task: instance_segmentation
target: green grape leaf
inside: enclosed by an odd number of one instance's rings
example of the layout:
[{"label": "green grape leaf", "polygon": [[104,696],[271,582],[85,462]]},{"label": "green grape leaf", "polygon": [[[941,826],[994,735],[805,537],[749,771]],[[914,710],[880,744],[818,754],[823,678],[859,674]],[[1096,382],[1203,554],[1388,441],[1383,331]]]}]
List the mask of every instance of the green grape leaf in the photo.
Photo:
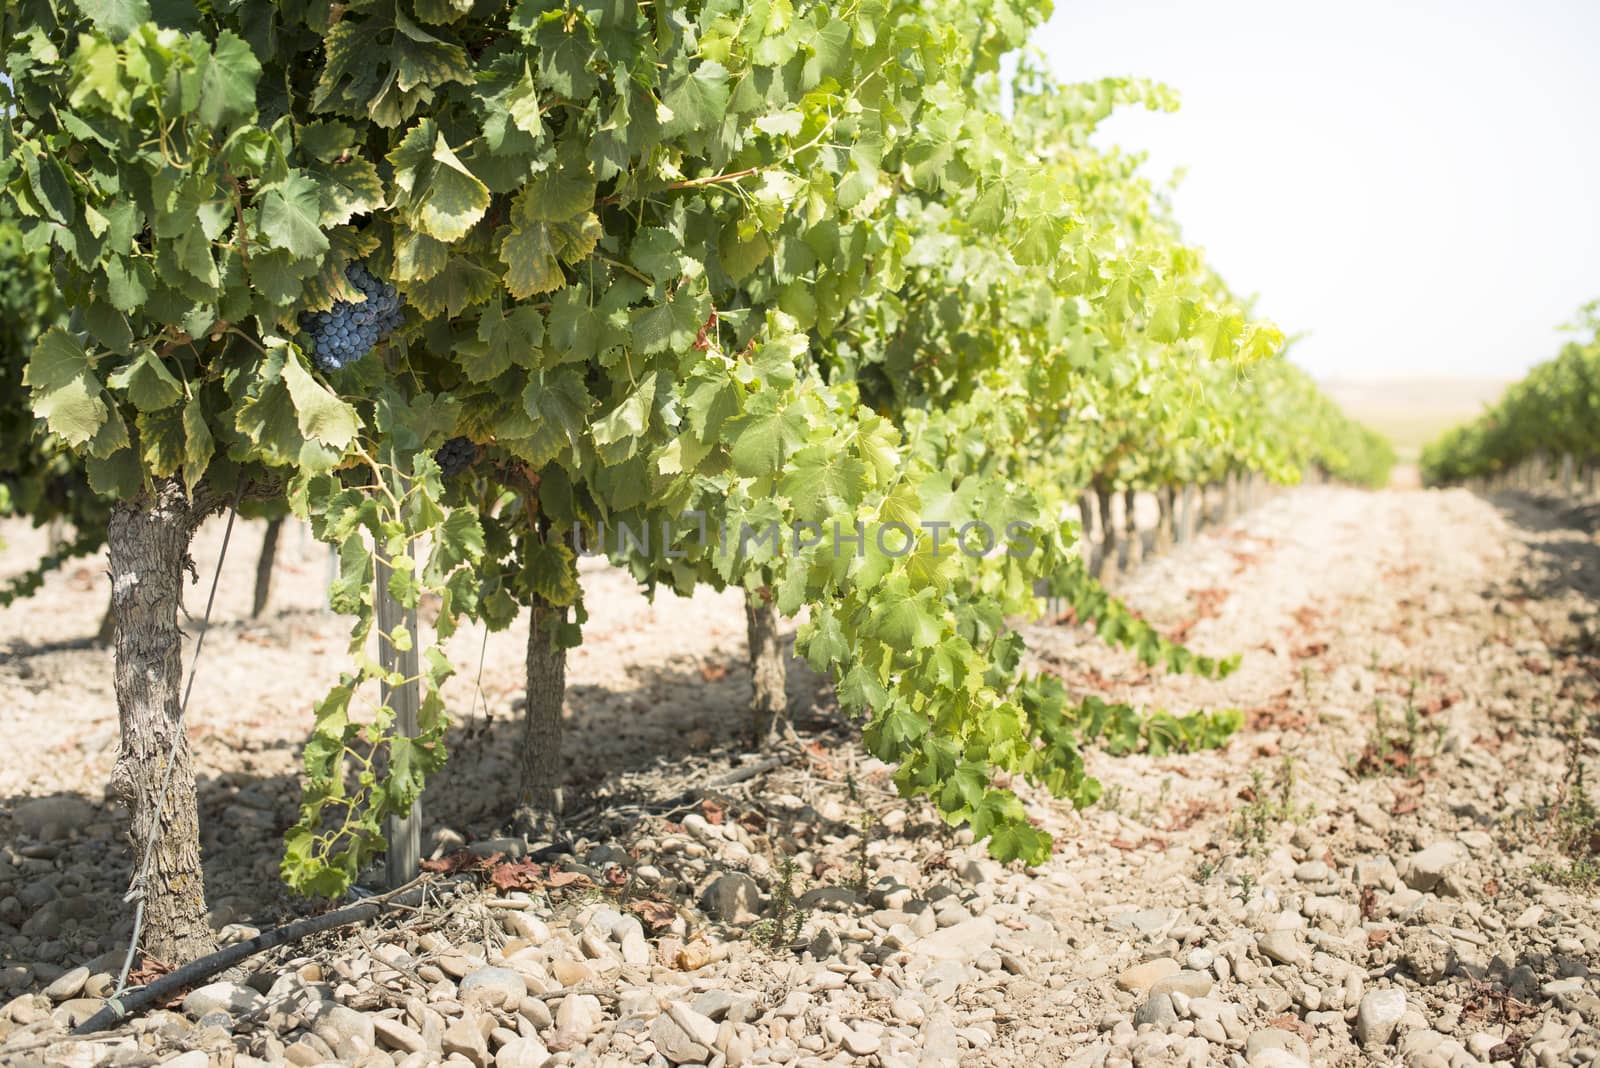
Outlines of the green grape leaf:
[{"label": "green grape leaf", "polygon": [[85,350],[71,334],[57,325],[39,338],[23,375],[23,383],[30,387],[33,413],[45,421],[50,430],[71,446],[83,445],[96,435],[109,416],[103,390]]},{"label": "green grape leaf", "polygon": [[123,391],[140,412],[151,412],[171,406],[184,396],[184,386],[170,371],[163,360],[152,349],[146,348],[141,350],[133,361],[108,377],[107,384],[113,389]]},{"label": "green grape leaf", "polygon": [[258,224],[262,235],[271,247],[284,249],[301,259],[311,259],[329,251],[329,243],[321,227],[320,193],[317,184],[303,174],[291,173],[278,183],[263,190],[259,199]]},{"label": "green grape leaf", "polygon": [[224,29],[216,36],[214,54],[203,61],[198,97],[199,102],[196,115],[201,123],[211,127],[230,126],[246,120],[256,113],[256,82],[262,72],[259,62],[248,45],[231,31]]},{"label": "green grape leaf", "polygon": [[354,441],[360,425],[359,418],[354,409],[314,379],[299,359],[291,357],[284,361],[283,381],[294,404],[299,432],[308,439],[319,442],[338,452],[342,452]]}]

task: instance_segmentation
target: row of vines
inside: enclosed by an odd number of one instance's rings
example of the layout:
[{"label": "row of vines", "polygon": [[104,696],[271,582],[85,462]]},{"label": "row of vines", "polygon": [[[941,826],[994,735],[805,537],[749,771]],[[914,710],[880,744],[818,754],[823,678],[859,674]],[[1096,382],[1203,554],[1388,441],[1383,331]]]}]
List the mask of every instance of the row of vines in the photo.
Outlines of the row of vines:
[{"label": "row of vines", "polygon": [[1474,483],[1540,488],[1553,481],[1570,494],[1580,483],[1591,493],[1600,487],[1600,304],[1588,304],[1570,329],[1574,335],[1555,358],[1538,364],[1475,420],[1453,428],[1423,449],[1421,460],[1424,478],[1431,484]]},{"label": "row of vines", "polygon": [[[281,872],[296,890],[338,897],[384,852],[383,820],[407,812],[445,756],[447,641],[460,625],[528,626],[529,702],[516,819],[530,835],[559,825],[564,652],[583,639],[577,546],[600,547],[648,589],[743,588],[754,650],[771,654],[780,617],[801,617],[796,646],[862,722],[865,747],[897,768],[896,783],[987,841],[997,858],[1039,862],[1052,844],[1001,781],[1020,776],[1079,806],[1098,796],[1079,747],[1109,716],[1101,699],[1024,671],[1024,643],[1006,619],[1037,613],[1041,596],[1068,598],[1106,636],[1169,668],[1219,674],[1232,666],[1165,642],[1096,585],[1080,552],[1080,503],[1094,496],[1226,481],[1250,472],[1285,483],[1312,469],[1353,482],[1382,482],[1387,448],[1332,407],[1183,237],[1135,158],[1090,144],[1095,127],[1119,105],[1171,109],[1169,90],[1134,80],[1059,84],[1025,49],[1050,5],[1019,0],[713,0],[681,5],[553,0],[253,0],[198,6],[187,0],[16,0],[4,15],[5,383],[31,403],[0,411],[1,504],[40,523],[64,517],[78,532],[62,553],[108,550],[121,745],[115,785],[130,807],[136,856],[154,847],[145,891],[149,951],[174,962],[208,946],[189,749],[181,733],[179,607],[190,536],[217,512],[300,516],[338,555],[330,607],[352,618],[348,670],[314,712],[300,821],[288,834]],[[374,581],[398,604],[442,606],[418,653],[419,726],[403,731],[378,685],[398,683],[379,652],[411,644],[409,630],[378,628]],[[757,671],[758,739],[782,733],[782,684]],[[170,756],[171,800],[156,814]],[[1003,85],[1000,57],[1023,51]]]}]

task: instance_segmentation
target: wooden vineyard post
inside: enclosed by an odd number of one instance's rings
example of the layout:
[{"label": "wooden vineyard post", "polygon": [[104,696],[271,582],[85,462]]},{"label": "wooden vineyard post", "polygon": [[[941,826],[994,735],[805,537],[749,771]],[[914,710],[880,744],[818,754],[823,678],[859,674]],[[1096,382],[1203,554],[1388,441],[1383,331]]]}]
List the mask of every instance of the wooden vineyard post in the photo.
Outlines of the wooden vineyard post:
[{"label": "wooden vineyard post", "polygon": [[[419,731],[418,623],[416,607],[406,608],[388,591],[392,569],[388,555],[380,544],[377,556],[375,603],[377,626],[382,633],[379,638],[380,662],[386,674],[398,673],[405,681],[392,688],[387,681],[381,685],[382,702],[395,710],[395,732],[413,738]],[[421,804],[418,797],[407,816],[390,816],[384,825],[387,842],[387,885],[391,890],[407,883],[418,876],[420,859]],[[387,637],[403,626],[411,638],[405,651],[397,649]]]}]

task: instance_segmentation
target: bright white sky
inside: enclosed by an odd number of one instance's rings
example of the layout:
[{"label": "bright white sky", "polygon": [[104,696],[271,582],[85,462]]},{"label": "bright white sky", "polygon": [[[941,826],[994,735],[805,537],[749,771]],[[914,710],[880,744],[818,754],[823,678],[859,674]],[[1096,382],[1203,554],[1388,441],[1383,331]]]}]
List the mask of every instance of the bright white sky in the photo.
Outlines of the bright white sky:
[{"label": "bright white sky", "polygon": [[1099,138],[1149,153],[1148,174],[1163,180],[1178,166],[1187,170],[1174,199],[1179,221],[1239,294],[1260,294],[1257,310],[1291,333],[1308,331],[1293,357],[1318,377],[1519,376],[1529,365],[1554,355],[1562,339],[1556,328],[1600,292],[1600,51],[1600,4],[1590,0],[1430,0],[1418,3],[1352,0],[1330,5],[1281,0],[1057,0],[1056,14],[1038,39],[1059,76],[1072,80],[1131,74],[1160,80],[1181,91],[1182,109],[1174,115],[1131,111],[1108,122]]}]

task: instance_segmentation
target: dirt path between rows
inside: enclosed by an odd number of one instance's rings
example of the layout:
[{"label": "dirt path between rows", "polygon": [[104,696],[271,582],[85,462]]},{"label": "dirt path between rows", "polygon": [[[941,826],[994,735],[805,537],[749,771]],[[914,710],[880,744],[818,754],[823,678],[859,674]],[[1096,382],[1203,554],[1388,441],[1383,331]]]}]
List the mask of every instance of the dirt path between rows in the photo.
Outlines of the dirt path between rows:
[{"label": "dirt path between rows", "polygon": [[[166,1051],[192,1050],[193,1063],[600,1065],[1592,1064],[1600,1054],[1600,871],[1577,870],[1559,846],[1586,834],[1572,776],[1600,753],[1600,554],[1592,511],[1463,493],[1311,489],[1287,493],[1133,574],[1118,589],[1137,610],[1204,653],[1243,652],[1243,667],[1220,682],[1152,674],[1069,625],[1028,626],[1035,663],[1072,687],[1175,712],[1237,707],[1248,726],[1221,751],[1167,757],[1087,755],[1107,796],[1081,814],[1024,790],[1030,809],[1057,840],[1056,856],[1035,871],[1003,867],[894,793],[885,768],[861,756],[823,681],[794,663],[789,686],[805,744],[789,766],[710,792],[708,779],[756,758],[738,745],[749,688],[737,594],[644,600],[617,571],[586,567],[589,629],[568,670],[578,856],[498,890],[483,873],[459,873],[403,921],[261,961],[256,971],[101,1042],[22,1047],[95,1006],[120,937],[128,863],[117,816],[102,800],[117,741],[107,653],[83,643],[105,606],[98,564],[69,567],[30,602],[0,611],[0,704],[11,749],[0,774],[0,990],[15,996],[0,1012],[0,1063],[151,1063]],[[289,536],[269,620],[246,622],[258,527],[237,530],[191,708],[214,921],[232,937],[301,909],[276,884],[276,834],[293,819],[296,763],[313,700],[339,673],[345,627],[320,610],[321,548]],[[429,847],[515,854],[520,844],[495,838],[507,813],[522,665],[522,628],[485,638],[469,629],[455,639],[453,763],[426,796]],[[1,572],[17,570],[43,546],[37,533],[8,528]],[[194,556],[208,578],[221,532],[208,527]],[[777,919],[788,924],[784,949],[766,946]],[[792,860],[793,895],[781,892],[783,858]]]}]

